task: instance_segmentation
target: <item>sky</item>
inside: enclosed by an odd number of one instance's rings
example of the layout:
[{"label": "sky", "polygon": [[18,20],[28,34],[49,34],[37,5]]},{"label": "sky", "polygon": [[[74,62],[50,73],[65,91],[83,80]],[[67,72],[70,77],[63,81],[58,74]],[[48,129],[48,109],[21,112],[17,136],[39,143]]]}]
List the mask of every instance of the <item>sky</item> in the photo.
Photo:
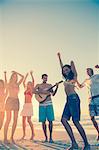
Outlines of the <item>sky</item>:
[{"label": "sky", "polygon": [[[99,1],[97,0],[35,0],[1,0],[0,3],[0,78],[4,79],[3,73],[6,69],[7,73],[7,77],[9,81],[12,69],[24,75],[32,69],[35,80],[35,85],[42,82],[41,77],[43,73],[48,73],[48,82],[53,85],[62,79],[61,72],[57,56],[57,52],[61,52],[62,59],[64,64],[69,64],[72,59],[75,63],[78,74],[78,80],[81,82],[87,77],[86,72],[86,68],[90,67],[94,68],[95,64],[99,64]],[[66,100],[63,84],[60,84],[58,91],[55,97],[53,97],[53,101],[55,116],[61,118],[62,113]],[[81,109],[82,115],[88,115],[88,92],[87,88],[83,88],[85,89],[77,90],[81,100]],[[24,92],[23,85],[21,85],[20,90],[19,96],[20,100],[20,112],[24,103]],[[38,118],[38,103],[35,99],[35,97],[33,97],[34,118]],[[99,73],[95,68],[95,73]],[[31,80],[30,76],[27,81]]]}]

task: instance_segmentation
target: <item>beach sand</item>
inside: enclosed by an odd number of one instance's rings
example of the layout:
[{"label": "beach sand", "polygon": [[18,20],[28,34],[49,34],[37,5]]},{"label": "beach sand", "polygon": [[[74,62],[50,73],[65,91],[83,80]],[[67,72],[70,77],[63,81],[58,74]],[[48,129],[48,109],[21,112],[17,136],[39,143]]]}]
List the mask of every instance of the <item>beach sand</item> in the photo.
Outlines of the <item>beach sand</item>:
[{"label": "beach sand", "polygon": [[[35,131],[35,136],[34,141],[30,141],[29,139],[31,135],[30,133],[30,129],[31,128],[27,127],[26,132],[26,136],[24,140],[20,140],[20,139],[22,136],[22,129],[21,127],[17,127],[14,138],[15,138],[15,144],[9,144],[5,145],[3,142],[3,133],[4,127],[0,132],[0,150],[4,150],[9,149],[14,150],[55,150],[62,150],[67,149],[70,145],[71,143],[69,138],[65,130],[62,126],[54,126],[53,133],[53,137],[54,143],[50,143],[48,142],[44,143],[44,135],[40,124],[39,127],[36,125],[34,125]],[[89,142],[91,145],[91,150],[99,150],[99,142],[96,141],[96,132],[93,127],[89,128],[88,126],[87,128],[85,128]],[[82,139],[79,134],[75,128],[74,126],[73,129],[74,133],[78,144],[79,144],[79,150],[83,147],[83,143]],[[10,138],[11,132],[11,128],[9,128],[8,137],[9,140]]]}]

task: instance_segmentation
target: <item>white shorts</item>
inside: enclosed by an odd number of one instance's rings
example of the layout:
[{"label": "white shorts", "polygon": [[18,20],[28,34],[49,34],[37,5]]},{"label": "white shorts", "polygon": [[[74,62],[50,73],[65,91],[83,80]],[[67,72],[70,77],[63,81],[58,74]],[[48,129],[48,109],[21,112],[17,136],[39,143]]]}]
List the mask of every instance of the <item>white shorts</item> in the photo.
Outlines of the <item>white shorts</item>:
[{"label": "white shorts", "polygon": [[25,103],[23,106],[23,108],[20,115],[23,116],[33,116],[33,107],[32,103]]}]

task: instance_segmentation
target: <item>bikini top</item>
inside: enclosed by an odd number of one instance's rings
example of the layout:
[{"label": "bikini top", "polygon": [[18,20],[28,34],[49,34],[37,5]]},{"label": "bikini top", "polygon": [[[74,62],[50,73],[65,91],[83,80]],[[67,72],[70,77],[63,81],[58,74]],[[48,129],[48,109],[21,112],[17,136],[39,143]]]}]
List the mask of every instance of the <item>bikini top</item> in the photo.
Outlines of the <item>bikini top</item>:
[{"label": "bikini top", "polygon": [[24,93],[25,97],[26,95],[30,95],[32,98],[32,93],[29,91],[25,91]]}]

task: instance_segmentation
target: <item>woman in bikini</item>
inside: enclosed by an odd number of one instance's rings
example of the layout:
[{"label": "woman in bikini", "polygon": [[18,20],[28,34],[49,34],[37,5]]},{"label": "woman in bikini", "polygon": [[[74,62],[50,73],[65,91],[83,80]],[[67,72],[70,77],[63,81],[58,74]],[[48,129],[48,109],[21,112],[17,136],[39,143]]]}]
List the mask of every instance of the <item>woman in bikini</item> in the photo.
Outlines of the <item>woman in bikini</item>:
[{"label": "woman in bikini", "polygon": [[7,88],[6,89],[7,83],[6,72],[4,72],[5,81],[1,79],[0,80],[0,131],[3,125],[4,118],[5,112],[5,106],[4,108],[5,104],[5,101],[8,93]]},{"label": "woman in bikini", "polygon": [[[12,74],[8,84],[7,85],[8,95],[9,95],[6,101],[5,107],[6,113],[6,121],[4,127],[4,143],[7,143],[5,144],[9,143],[8,138],[7,140],[7,136],[9,124],[11,120],[12,114],[12,110],[13,112],[13,119],[14,117],[13,121],[12,130],[11,138],[11,142],[14,143],[14,135],[17,124],[18,115],[19,107],[19,100],[18,96],[19,92],[19,87],[22,82],[24,78],[24,76],[19,73],[15,72],[17,71],[12,71]],[[18,82],[18,75],[20,76],[20,80]]]},{"label": "woman in bikini", "polygon": [[75,82],[77,78],[77,74],[74,63],[72,60],[70,65],[63,65],[61,58],[60,53],[58,53],[58,56],[60,64],[62,70],[62,74],[66,81],[65,83],[64,81],[64,89],[67,97],[67,101],[65,105],[61,120],[61,121],[69,136],[71,140],[72,144],[70,148],[69,149],[69,150],[78,149],[78,145],[76,141],[71,127],[68,122],[72,116],[72,119],[75,126],[79,132],[83,140],[85,145],[83,149],[84,150],[89,150],[90,148],[90,146],[87,140],[87,138],[84,130],[79,121],[80,121],[80,100],[78,95],[75,90]]},{"label": "woman in bikini", "polygon": [[26,75],[24,79],[23,83],[25,90],[24,94],[25,96],[25,100],[22,112],[21,113],[22,118],[23,132],[23,137],[20,139],[24,139],[24,138],[26,134],[26,118],[28,122],[31,129],[31,136],[30,140],[33,140],[34,136],[34,129],[33,124],[31,120],[31,118],[33,115],[33,109],[32,100],[33,92],[34,84],[34,80],[32,70],[30,73],[32,80],[32,82],[30,81],[29,80],[26,86],[26,81],[28,74],[28,72]]}]

